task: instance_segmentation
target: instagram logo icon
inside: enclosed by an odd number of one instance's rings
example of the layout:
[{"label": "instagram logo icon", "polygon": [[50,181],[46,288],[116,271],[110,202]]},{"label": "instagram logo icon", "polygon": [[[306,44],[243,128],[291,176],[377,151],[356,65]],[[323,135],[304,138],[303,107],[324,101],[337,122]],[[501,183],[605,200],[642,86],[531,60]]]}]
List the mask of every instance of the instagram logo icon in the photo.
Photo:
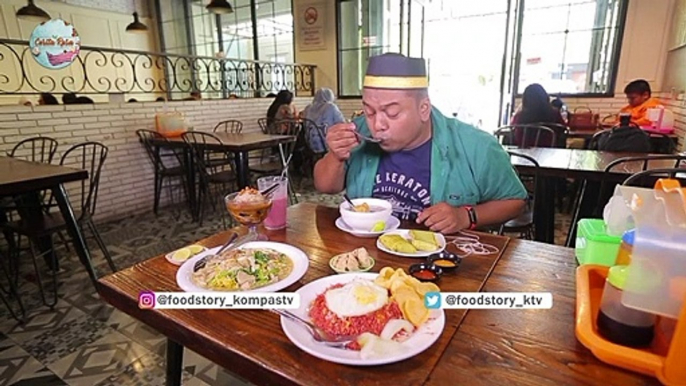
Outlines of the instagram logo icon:
[{"label": "instagram logo icon", "polygon": [[155,305],[155,296],[153,292],[148,291],[144,291],[139,293],[139,297],[138,302],[140,310],[141,309],[153,309]]}]

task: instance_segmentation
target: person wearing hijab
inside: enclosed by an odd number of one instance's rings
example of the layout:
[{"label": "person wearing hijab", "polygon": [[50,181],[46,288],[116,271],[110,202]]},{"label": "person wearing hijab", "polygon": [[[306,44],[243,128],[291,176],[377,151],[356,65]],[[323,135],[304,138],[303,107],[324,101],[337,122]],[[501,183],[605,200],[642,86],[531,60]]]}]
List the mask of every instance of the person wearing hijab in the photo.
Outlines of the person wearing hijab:
[{"label": "person wearing hijab", "polygon": [[298,115],[297,108],[292,103],[293,97],[293,93],[287,90],[281,90],[277,95],[275,99],[268,109],[267,116],[267,123],[268,127],[271,127],[275,121],[286,119],[296,119]]},{"label": "person wearing hijab", "polygon": [[[510,125],[538,124],[552,123],[566,125],[559,111],[552,107],[546,90],[539,84],[534,83],[526,87],[522,97],[522,104],[519,111],[513,117]],[[528,144],[533,144],[537,134],[532,130],[528,130],[526,141],[524,141],[524,130],[519,130],[515,129],[515,144],[519,145],[525,142]],[[551,136],[548,132],[542,132],[539,139],[538,147],[550,147],[554,146]]]},{"label": "person wearing hijab", "polygon": [[317,153],[325,152],[326,148],[324,139],[328,128],[336,124],[345,122],[345,118],[337,106],[334,102],[335,98],[333,91],[328,88],[320,88],[315,94],[313,102],[304,109],[303,113],[303,117],[314,122],[318,126],[324,131],[319,133],[314,130],[307,130],[308,140],[313,151]]}]

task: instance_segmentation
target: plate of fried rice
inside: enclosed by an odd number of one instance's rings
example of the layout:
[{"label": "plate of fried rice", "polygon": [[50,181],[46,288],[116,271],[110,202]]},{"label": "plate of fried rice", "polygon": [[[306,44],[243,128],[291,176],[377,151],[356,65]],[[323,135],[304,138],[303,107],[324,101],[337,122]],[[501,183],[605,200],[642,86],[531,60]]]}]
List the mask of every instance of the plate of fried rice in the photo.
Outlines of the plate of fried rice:
[{"label": "plate of fried rice", "polygon": [[[379,285],[381,274],[375,273],[350,273],[324,277],[307,284],[295,292],[300,295],[301,305],[299,309],[290,311],[310,322],[330,334],[359,337],[345,348],[335,348],[316,342],[304,327],[281,316],[281,325],[285,334],[296,346],[315,357],[336,363],[361,366],[380,365],[402,361],[422,353],[437,341],[445,326],[445,315],[443,310],[437,309],[415,308],[424,307],[423,295],[409,294],[412,290],[406,288],[395,292],[401,286],[393,285],[394,291],[390,291],[390,285]],[[411,289],[411,277],[403,277],[398,280],[408,282]],[[404,295],[417,297],[408,301]],[[383,268],[389,272],[394,273],[388,268]],[[430,288],[425,291],[435,291]]]}]

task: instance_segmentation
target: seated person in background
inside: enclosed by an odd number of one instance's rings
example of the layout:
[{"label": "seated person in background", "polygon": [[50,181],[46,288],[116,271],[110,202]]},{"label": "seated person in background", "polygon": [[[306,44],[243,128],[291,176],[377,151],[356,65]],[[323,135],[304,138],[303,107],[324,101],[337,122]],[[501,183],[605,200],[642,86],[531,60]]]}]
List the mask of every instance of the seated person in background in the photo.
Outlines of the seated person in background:
[{"label": "seated person in background", "polygon": [[55,96],[50,93],[41,93],[40,96],[38,103],[40,105],[58,105],[59,103]]},{"label": "seated person in background", "polygon": [[74,103],[77,104],[94,104],[94,102],[91,98],[84,96],[81,96],[77,97]]},{"label": "seated person in background", "polygon": [[156,102],[165,102],[166,100],[166,98],[161,96],[156,98]]},{"label": "seated person in background", "polygon": [[129,103],[136,103],[138,102],[137,99],[133,98],[131,98],[126,102]]},{"label": "seated person in background", "polygon": [[325,140],[322,136],[322,134],[325,138],[328,128],[336,124],[346,122],[340,110],[334,102],[335,98],[333,91],[328,88],[321,88],[316,92],[312,103],[305,108],[302,113],[303,118],[309,119],[323,130],[317,131],[313,128],[307,131],[308,139],[310,145],[315,153],[321,153],[326,151]]},{"label": "seated person in background", "polygon": [[63,104],[75,104],[76,102],[77,97],[75,93],[65,93],[64,95],[63,93],[62,100]]},{"label": "seated person in background", "polygon": [[[293,93],[287,90],[281,90],[277,95],[267,111],[267,125],[271,128],[273,124],[277,121],[285,119],[296,119],[298,116],[297,108],[292,103],[293,97]],[[287,127],[276,129],[281,132],[287,129]]]},{"label": "seated person in background", "polygon": [[29,99],[24,96],[22,96],[19,101],[19,105],[26,106],[33,106],[33,104]]},{"label": "seated person in background", "polygon": [[639,126],[649,126],[653,123],[647,116],[648,109],[659,107],[661,104],[659,100],[651,97],[651,89],[649,83],[643,79],[639,79],[631,82],[625,87],[624,92],[625,93],[629,104],[621,109],[619,113],[629,113],[631,116],[631,122]]},{"label": "seated person in background", "polygon": [[[552,106],[546,91],[540,84],[530,84],[524,91],[522,98],[522,103],[519,110],[511,119],[511,125],[524,124],[541,124],[543,127],[547,123],[566,125],[559,111]],[[515,128],[514,133],[514,145],[530,147],[534,146],[539,147],[553,147],[557,145],[552,143],[552,138],[549,132],[542,132],[538,138],[538,143],[536,143],[537,132],[533,129]],[[550,128],[556,131],[556,136],[559,141],[563,138],[564,133],[552,126]],[[526,138],[523,137],[526,131]]]},{"label": "seated person in background", "polygon": [[[527,194],[512,166],[509,157],[493,136],[468,124],[446,117],[432,106],[428,94],[428,82],[424,59],[388,53],[370,58],[364,83],[363,94],[364,117],[355,118],[354,123],[341,123],[329,128],[326,140],[330,151],[315,165],[314,182],[317,190],[324,193],[335,194],[345,189],[351,198],[376,197],[388,200],[393,204],[393,214],[401,219],[415,221],[434,231],[448,234],[475,227],[502,223],[519,215],[524,207]],[[361,141],[356,134],[357,129],[361,135],[377,138],[380,143]]]}]

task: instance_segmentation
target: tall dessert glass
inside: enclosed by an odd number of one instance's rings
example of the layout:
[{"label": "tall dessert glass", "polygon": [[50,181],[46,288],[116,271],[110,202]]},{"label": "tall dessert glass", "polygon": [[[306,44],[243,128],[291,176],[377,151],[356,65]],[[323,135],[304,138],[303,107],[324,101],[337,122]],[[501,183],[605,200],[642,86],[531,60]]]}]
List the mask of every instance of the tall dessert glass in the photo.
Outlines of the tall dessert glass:
[{"label": "tall dessert glass", "polygon": [[227,209],[234,219],[242,225],[248,227],[249,231],[249,235],[253,240],[264,241],[268,240],[267,236],[258,232],[257,228],[265,219],[268,216],[272,203],[271,199],[260,194],[259,191],[252,188],[246,188],[238,192],[233,193],[225,196],[225,202]]}]

